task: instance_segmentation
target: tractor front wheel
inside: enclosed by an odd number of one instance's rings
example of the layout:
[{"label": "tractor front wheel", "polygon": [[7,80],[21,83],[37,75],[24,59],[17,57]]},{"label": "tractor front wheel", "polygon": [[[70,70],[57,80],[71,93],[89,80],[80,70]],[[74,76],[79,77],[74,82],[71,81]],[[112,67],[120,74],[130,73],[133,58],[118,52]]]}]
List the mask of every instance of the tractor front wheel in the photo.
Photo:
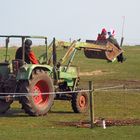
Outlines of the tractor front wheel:
[{"label": "tractor front wheel", "polygon": [[[53,103],[54,99],[54,94],[52,94],[50,93],[54,91],[52,79],[48,76],[48,74],[43,71],[35,71],[32,75],[32,76],[31,80],[23,82],[22,86],[20,88],[20,92],[29,94],[29,96],[23,96],[20,100],[21,105],[22,103],[22,107],[25,111],[27,113],[32,116],[39,116],[46,115],[47,113],[50,109]],[[45,94],[48,93],[50,94]]]},{"label": "tractor front wheel", "polygon": [[89,105],[89,97],[87,93],[83,92],[78,92],[80,93],[75,93],[72,95],[72,99],[71,102],[72,108],[75,113],[84,113],[88,111]]}]

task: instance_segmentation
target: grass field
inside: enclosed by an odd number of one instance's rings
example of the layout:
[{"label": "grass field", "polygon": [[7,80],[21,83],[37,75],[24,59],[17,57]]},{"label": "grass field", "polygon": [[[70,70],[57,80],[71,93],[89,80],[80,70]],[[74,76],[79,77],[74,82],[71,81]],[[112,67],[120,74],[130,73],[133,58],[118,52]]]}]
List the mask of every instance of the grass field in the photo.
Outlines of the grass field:
[{"label": "grass field", "polygon": [[[0,140],[14,140],[31,139],[36,140],[40,139],[57,140],[88,140],[92,139],[101,140],[105,139],[110,140],[140,140],[140,125],[132,126],[117,126],[107,127],[107,129],[103,129],[102,127],[96,127],[92,129],[86,128],[79,128],[72,126],[64,126],[62,122],[72,122],[89,121],[89,113],[83,114],[74,114],[71,108],[70,102],[66,101],[55,101],[53,106],[51,110],[47,116],[41,117],[31,117],[27,115],[21,110],[21,106],[16,102],[12,104],[12,108],[5,114],[0,116]],[[81,82],[80,86],[83,88],[88,88],[88,81],[92,80],[95,88],[99,88],[103,87],[120,85],[125,84],[126,87],[131,89],[140,88],[140,47],[138,46],[126,46],[124,48],[127,61],[122,64],[116,62],[112,63],[108,63],[102,60],[92,60],[85,58],[83,53],[79,51],[76,56],[74,60],[73,65],[77,65],[80,69],[81,75]],[[140,119],[140,92],[133,91],[129,92],[120,91],[122,92],[115,92],[111,91],[105,92],[94,92],[94,98],[95,118],[128,119]],[[46,49],[42,47],[34,47],[33,49],[38,56]],[[14,59],[15,48],[10,48],[9,53],[11,59]],[[66,52],[63,50],[58,50],[58,57],[60,58]],[[4,53],[4,48],[0,48],[0,60],[2,60]]]}]

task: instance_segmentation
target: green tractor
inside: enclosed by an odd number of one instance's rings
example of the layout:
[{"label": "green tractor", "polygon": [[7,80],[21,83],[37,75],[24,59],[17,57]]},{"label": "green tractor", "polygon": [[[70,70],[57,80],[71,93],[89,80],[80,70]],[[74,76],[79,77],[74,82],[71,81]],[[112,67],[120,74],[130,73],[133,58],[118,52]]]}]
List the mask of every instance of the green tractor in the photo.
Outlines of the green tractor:
[{"label": "green tractor", "polygon": [[[78,92],[79,79],[78,68],[71,66],[73,60],[77,50],[84,50],[85,56],[89,58],[94,58],[101,59],[112,60],[119,55],[122,51],[117,48],[112,44],[108,42],[104,45],[100,45],[95,43],[84,42],[74,41],[71,43],[67,43],[60,41],[55,40],[55,37],[49,46],[47,43],[47,37],[37,36],[17,36],[13,35],[9,36],[4,35],[0,35],[1,38],[5,38],[6,41],[5,58],[3,62],[0,62],[0,113],[5,113],[10,107],[10,106],[14,100],[18,100],[21,104],[26,113],[32,116],[39,116],[46,115],[49,110],[53,104],[54,100],[67,100],[71,101],[71,105],[74,112],[79,113],[83,113],[87,111],[89,106],[89,98],[87,93],[83,91],[84,92]],[[38,59],[40,64],[29,64],[25,63],[25,40],[30,38],[39,39],[43,39],[45,43],[45,52]],[[22,59],[18,59],[10,60],[8,56],[8,51],[9,41],[13,38],[21,38],[21,44],[23,52]],[[57,57],[56,48],[63,45],[68,45],[69,47],[65,55],[57,62]],[[68,61],[67,65],[64,64],[66,60]],[[51,54],[50,56],[47,54]]]}]

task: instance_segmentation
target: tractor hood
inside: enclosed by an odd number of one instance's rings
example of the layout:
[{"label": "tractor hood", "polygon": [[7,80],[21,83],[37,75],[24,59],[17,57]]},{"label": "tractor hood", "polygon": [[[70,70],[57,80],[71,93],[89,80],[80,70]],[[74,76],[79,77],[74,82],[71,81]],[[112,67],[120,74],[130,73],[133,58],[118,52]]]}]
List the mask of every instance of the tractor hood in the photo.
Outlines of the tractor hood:
[{"label": "tractor hood", "polygon": [[31,64],[27,64],[23,66],[19,69],[19,70],[16,77],[17,80],[25,80],[30,79],[31,73],[32,73],[34,69],[43,69],[43,70],[48,72],[50,75],[52,71],[52,67],[48,65],[41,65]]}]

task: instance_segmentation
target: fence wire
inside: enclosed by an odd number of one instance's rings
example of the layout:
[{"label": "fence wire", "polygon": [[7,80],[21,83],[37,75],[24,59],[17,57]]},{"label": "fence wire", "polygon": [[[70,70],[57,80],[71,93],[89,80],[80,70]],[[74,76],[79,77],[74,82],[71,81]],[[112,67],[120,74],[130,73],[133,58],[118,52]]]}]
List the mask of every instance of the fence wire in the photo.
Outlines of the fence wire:
[{"label": "fence wire", "polygon": [[[115,118],[116,119],[125,120],[129,118],[129,122],[133,120],[130,119],[137,119],[139,115],[139,119],[140,117],[140,106],[139,108],[140,100],[140,94],[134,94],[136,93],[140,93],[140,89],[138,88],[128,88],[124,85],[119,85],[115,86],[106,87],[98,88],[94,88],[93,91],[88,89],[84,90],[73,91],[55,92],[53,92],[41,93],[42,95],[61,94],[70,94],[86,92],[87,93],[93,92],[93,105],[94,115],[93,113],[94,118],[94,122],[97,122],[97,120],[100,120],[101,123],[103,119],[107,121],[111,119],[113,122]],[[0,99],[6,99],[6,97],[15,97],[34,96],[38,96],[40,93],[0,93]],[[89,111],[79,116],[79,122],[77,122],[78,125],[85,124],[91,121],[89,121],[90,111]],[[73,125],[73,121],[72,121],[68,123],[66,122],[64,122],[64,124]],[[126,94],[126,93],[130,93],[131,94]],[[56,104],[57,106],[57,101]]]},{"label": "fence wire", "polygon": [[[140,92],[140,89],[136,88],[138,89],[133,89],[135,88],[131,89],[127,88],[123,85],[120,85],[116,86],[106,87],[93,89],[93,92],[99,92],[97,93],[102,92],[134,92],[132,91]],[[6,97],[6,95],[8,95],[14,97],[30,96],[37,96],[41,93],[38,93],[34,92],[35,93],[0,93],[0,99],[2,99]],[[59,94],[68,94],[79,93],[86,92],[88,93],[92,90],[87,89],[85,90],[81,90],[69,91],[53,92],[48,92],[42,93],[40,94],[43,95],[47,95],[56,94],[54,95]]]}]

